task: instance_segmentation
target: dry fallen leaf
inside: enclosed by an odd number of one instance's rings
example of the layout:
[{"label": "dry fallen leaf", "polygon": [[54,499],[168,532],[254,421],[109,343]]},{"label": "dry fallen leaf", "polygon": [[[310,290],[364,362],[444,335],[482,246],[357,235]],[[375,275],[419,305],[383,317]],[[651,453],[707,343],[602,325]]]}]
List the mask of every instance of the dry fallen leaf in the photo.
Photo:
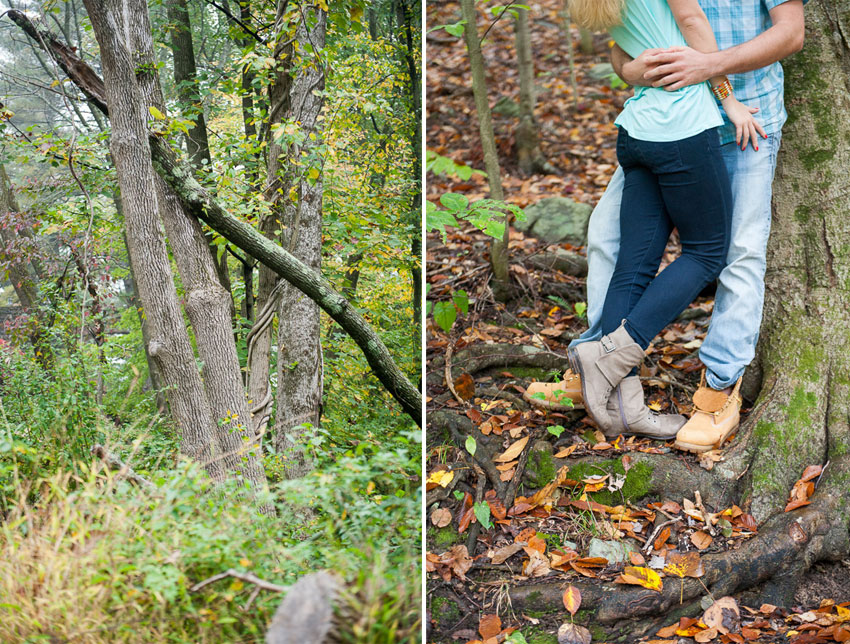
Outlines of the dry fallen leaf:
[{"label": "dry fallen leaf", "polygon": [[432,524],[439,528],[447,527],[451,523],[452,517],[451,511],[445,508],[435,508],[431,514],[431,520]]},{"label": "dry fallen leaf", "polygon": [[516,553],[522,550],[526,546],[525,542],[514,542],[516,543],[509,544],[495,551],[491,559],[491,563],[496,564],[501,564]]},{"label": "dry fallen leaf", "polygon": [[563,623],[558,630],[558,644],[590,644],[592,640],[591,634],[587,628],[573,623]]},{"label": "dry fallen leaf", "polygon": [[554,458],[567,458],[577,449],[578,445],[577,443],[561,450],[554,455]]},{"label": "dry fallen leaf", "polygon": [[704,550],[710,546],[713,540],[711,536],[707,533],[703,531],[698,531],[693,533],[690,538],[693,544],[700,550]]},{"label": "dry fallen leaf", "polygon": [[686,576],[694,578],[702,577],[705,573],[703,568],[701,559],[698,553],[693,551],[684,553],[674,550],[667,553],[667,562],[663,570],[665,574],[669,574],[683,578]]},{"label": "dry fallen leaf", "polygon": [[448,470],[436,470],[429,475],[426,481],[426,489],[429,490],[433,489],[438,486],[444,488],[448,486],[454,478],[455,474],[454,471]]},{"label": "dry fallen leaf", "polygon": [[453,384],[458,396],[464,400],[469,400],[475,396],[475,382],[471,375],[467,373],[463,373],[458,378],[454,380]]},{"label": "dry fallen leaf", "polygon": [[711,641],[716,638],[719,632],[717,628],[710,628],[699,632],[694,635],[694,640],[699,643],[706,643]]},{"label": "dry fallen leaf", "polygon": [[494,461],[502,463],[511,461],[517,458],[522,452],[530,437],[526,435],[525,437],[515,442],[502,454],[494,458]]},{"label": "dry fallen leaf", "polygon": [[486,640],[493,637],[497,637],[501,632],[501,620],[498,615],[492,614],[488,615],[484,615],[480,618],[479,625],[479,632],[482,638]]},{"label": "dry fallen leaf", "polygon": [[564,605],[573,617],[580,608],[582,599],[580,591],[574,585],[569,585],[565,591],[562,598]]},{"label": "dry fallen leaf", "polygon": [[702,621],[710,628],[716,628],[720,633],[725,634],[732,632],[736,632],[740,630],[740,610],[735,599],[731,597],[724,597],[714,602],[706,611],[703,616]]},{"label": "dry fallen leaf", "polygon": [[644,567],[629,566],[624,569],[622,574],[616,579],[616,583],[621,583],[639,585],[645,588],[658,592],[662,592],[663,583],[659,575],[654,570]]}]

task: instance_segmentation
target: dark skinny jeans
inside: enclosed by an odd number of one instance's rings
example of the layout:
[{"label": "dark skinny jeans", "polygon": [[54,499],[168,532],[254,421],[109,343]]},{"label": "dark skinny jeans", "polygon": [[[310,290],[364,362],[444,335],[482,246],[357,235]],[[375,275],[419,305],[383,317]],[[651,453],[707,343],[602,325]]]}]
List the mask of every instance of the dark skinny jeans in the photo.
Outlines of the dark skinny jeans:
[{"label": "dark skinny jeans", "polygon": [[[617,144],[618,160],[624,171],[625,179],[620,216],[621,242],[614,273],[609,284],[601,319],[602,333],[607,334],[617,329],[625,318],[626,331],[645,350],[653,338],[691,303],[704,287],[717,277],[725,265],[730,237],[732,206],[730,182],[721,153],[717,129],[711,129],[685,139],[669,142],[650,142],[632,138],[625,129],[620,127]],[[681,255],[661,272],[657,273],[669,237],[674,227],[678,229],[682,250]]]}]

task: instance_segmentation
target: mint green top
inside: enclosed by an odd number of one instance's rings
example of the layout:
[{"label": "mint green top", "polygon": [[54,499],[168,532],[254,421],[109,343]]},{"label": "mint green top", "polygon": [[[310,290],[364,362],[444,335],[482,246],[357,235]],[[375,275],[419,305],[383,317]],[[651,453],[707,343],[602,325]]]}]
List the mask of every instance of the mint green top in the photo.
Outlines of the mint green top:
[{"label": "mint green top", "polygon": [[[670,92],[661,88],[636,87],[634,96],[627,100],[623,110],[614,123],[626,129],[630,136],[637,139],[658,142],[675,141],[693,136],[703,131],[723,124],[722,117],[707,82]],[[687,45],[673,14],[666,0],[626,0],[622,25],[610,28],[610,33],[618,45],[634,59],[646,49]]]}]

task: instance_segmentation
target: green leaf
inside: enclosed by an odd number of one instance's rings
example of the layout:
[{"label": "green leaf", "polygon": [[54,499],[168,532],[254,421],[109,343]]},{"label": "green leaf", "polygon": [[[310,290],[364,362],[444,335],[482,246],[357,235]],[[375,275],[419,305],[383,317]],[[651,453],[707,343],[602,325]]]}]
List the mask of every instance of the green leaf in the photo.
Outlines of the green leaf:
[{"label": "green leaf", "polygon": [[464,492],[463,492],[459,490],[453,490],[453,495],[456,499],[460,501],[464,498]]},{"label": "green leaf", "polygon": [[519,631],[514,631],[505,641],[506,644],[528,644],[523,634]]},{"label": "green leaf", "polygon": [[559,438],[561,434],[566,430],[563,426],[557,425],[558,426],[547,427],[548,432]]},{"label": "green leaf", "polygon": [[457,37],[462,37],[464,29],[466,23],[465,19],[458,22],[450,25],[445,25],[445,31],[450,34]]},{"label": "green leaf", "polygon": [[445,226],[457,227],[458,223],[454,215],[447,211],[437,209],[436,205],[429,201],[426,204],[426,230],[439,230],[445,242],[446,236]]},{"label": "green leaf", "polygon": [[452,295],[453,302],[463,315],[465,315],[468,313],[469,305],[469,301],[467,293],[463,290],[460,290]]},{"label": "green leaf", "polygon": [[477,448],[477,444],[473,436],[468,436],[465,442],[465,448],[470,454],[474,456]]},{"label": "green leaf", "polygon": [[490,520],[490,516],[491,514],[489,504],[485,501],[474,503],[473,510],[474,514],[483,528],[490,529],[493,525]]},{"label": "green leaf", "polygon": [[457,310],[452,302],[435,302],[433,310],[434,320],[443,331],[447,333],[450,331],[457,317]]},{"label": "green leaf", "polygon": [[577,302],[574,306],[576,313],[580,318],[586,318],[587,304],[584,302]]},{"label": "green leaf", "polygon": [[450,211],[454,213],[458,213],[466,210],[469,204],[468,198],[463,195],[452,193],[443,194],[440,199],[441,204]]}]

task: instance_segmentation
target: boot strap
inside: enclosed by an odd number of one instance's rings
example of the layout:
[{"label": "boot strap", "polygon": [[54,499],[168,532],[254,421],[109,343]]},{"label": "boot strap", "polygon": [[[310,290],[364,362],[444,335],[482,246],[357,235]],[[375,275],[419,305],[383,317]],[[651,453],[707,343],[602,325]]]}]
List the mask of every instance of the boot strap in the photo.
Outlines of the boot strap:
[{"label": "boot strap", "polygon": [[741,401],[739,391],[741,383],[741,379],[738,380],[732,392],[728,394],[710,388],[705,384],[704,375],[699,388],[693,397],[693,401],[695,409],[700,411],[717,415],[721,414],[733,401],[737,404]]}]

